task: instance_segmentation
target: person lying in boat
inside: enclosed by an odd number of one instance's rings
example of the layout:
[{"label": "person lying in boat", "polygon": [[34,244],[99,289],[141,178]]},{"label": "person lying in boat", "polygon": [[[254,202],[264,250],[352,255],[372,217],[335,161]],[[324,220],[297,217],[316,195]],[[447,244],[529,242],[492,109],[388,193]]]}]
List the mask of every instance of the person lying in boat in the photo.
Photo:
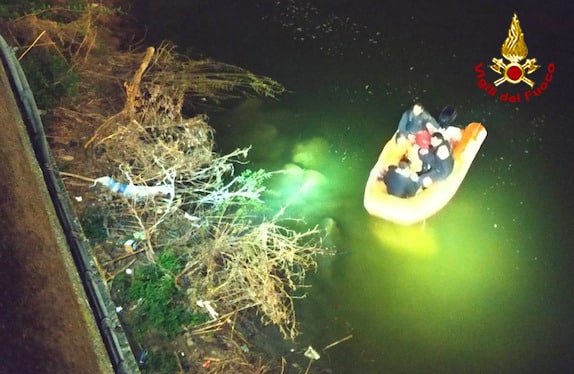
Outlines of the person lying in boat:
[{"label": "person lying in boat", "polygon": [[387,191],[390,195],[396,196],[402,198],[406,198],[414,196],[417,193],[421,186],[419,182],[419,178],[417,174],[411,170],[409,159],[402,158],[397,165],[391,165],[382,176],[381,174],[378,179],[383,181],[386,185]]},{"label": "person lying in boat", "polygon": [[397,143],[402,140],[409,140],[411,144],[416,144],[420,147],[428,147],[430,135],[439,129],[440,125],[419,103],[415,103],[412,108],[404,112],[399,123],[395,140]]},{"label": "person lying in boat", "polygon": [[446,140],[441,132],[434,132],[431,137],[431,146],[427,149],[420,149],[418,153],[422,163],[422,169],[419,173],[419,178],[423,187],[425,188],[429,186],[434,182],[445,179],[449,176],[453,169],[454,163],[450,142]]}]

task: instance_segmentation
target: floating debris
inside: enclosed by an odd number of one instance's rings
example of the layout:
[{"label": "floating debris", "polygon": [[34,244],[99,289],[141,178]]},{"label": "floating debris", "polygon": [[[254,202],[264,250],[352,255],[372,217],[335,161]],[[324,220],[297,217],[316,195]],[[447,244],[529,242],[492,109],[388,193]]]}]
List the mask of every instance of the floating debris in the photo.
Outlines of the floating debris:
[{"label": "floating debris", "polygon": [[119,182],[108,176],[103,176],[94,180],[93,186],[100,184],[110,190],[127,198],[133,198],[137,200],[160,195],[168,195],[173,199],[175,195],[174,186],[173,184],[167,184],[155,186],[135,185],[131,183],[127,184]]},{"label": "floating debris", "polygon": [[312,360],[319,360],[320,358],[320,356],[316,350],[311,346],[309,346],[306,351],[305,350],[304,356]]}]

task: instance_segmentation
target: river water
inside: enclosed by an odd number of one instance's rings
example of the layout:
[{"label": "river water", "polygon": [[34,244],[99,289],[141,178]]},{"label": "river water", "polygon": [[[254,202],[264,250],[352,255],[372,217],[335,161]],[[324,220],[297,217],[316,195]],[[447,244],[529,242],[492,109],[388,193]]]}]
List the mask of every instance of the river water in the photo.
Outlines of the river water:
[{"label": "river water", "polygon": [[[159,7],[155,1],[137,8],[141,20],[148,20],[150,40],[170,39],[183,48],[272,77],[290,91],[278,100],[250,99],[211,116],[221,152],[252,144],[251,167],[275,170],[287,167],[296,172],[275,182],[268,204],[289,204],[286,212],[314,223],[334,222],[332,241],[338,254],[320,260],[319,270],[308,278],[307,297],[296,305],[303,334],[296,340],[297,351],[311,345],[322,355],[313,368],[330,367],[334,373],[487,373],[569,372],[572,368],[571,349],[574,339],[573,234],[574,182],[568,157],[573,138],[574,111],[570,102],[570,72],[573,67],[570,20],[573,11],[558,2],[522,1],[465,3],[443,0],[436,2],[407,0],[389,6],[380,1],[319,1],[278,0],[272,1],[174,1],[170,7]],[[362,207],[364,183],[384,143],[393,133],[401,115],[416,100],[436,115],[445,104],[454,104],[460,113],[456,123],[482,122],[489,134],[458,193],[441,212],[421,225],[403,227],[370,217]],[[493,57],[502,58],[500,48],[516,11],[528,48],[528,58],[537,58],[540,69],[530,75],[538,88],[551,69],[550,81],[527,101],[524,92],[530,89],[526,83],[500,85],[494,98],[480,87],[475,68],[481,62],[490,83],[499,77],[487,67]],[[499,96],[504,92],[522,97],[520,103],[503,102]],[[323,351],[323,347],[351,335],[349,339]]]}]

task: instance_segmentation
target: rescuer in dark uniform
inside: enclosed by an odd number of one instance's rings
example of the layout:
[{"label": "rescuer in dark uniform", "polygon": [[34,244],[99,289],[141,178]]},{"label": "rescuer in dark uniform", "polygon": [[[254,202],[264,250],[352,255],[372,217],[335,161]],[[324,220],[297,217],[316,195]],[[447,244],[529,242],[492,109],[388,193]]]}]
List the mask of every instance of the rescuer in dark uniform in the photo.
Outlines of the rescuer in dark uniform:
[{"label": "rescuer in dark uniform", "polygon": [[431,137],[431,144],[429,149],[419,149],[419,155],[423,165],[419,177],[423,187],[427,187],[434,182],[445,179],[449,176],[453,169],[454,161],[452,154],[452,150],[449,141],[444,139],[444,136],[439,132],[434,132]]},{"label": "rescuer in dark uniform", "polygon": [[419,178],[416,173],[412,172],[410,166],[410,162],[406,159],[401,159],[398,165],[391,165],[383,175],[378,178],[385,183],[388,194],[402,198],[406,198],[414,196],[420,187]]}]

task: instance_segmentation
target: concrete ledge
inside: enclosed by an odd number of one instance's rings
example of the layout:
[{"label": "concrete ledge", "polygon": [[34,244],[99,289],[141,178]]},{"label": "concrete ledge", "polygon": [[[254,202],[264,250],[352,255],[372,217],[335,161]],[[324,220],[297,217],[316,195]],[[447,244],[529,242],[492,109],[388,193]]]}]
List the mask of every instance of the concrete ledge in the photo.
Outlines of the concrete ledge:
[{"label": "concrete ledge", "polygon": [[51,158],[32,95],[19,65],[0,36],[1,61],[0,72],[0,262],[0,355],[0,373],[115,373],[135,373],[139,372],[104,283],[99,278],[89,254],[85,249],[86,242]]}]

